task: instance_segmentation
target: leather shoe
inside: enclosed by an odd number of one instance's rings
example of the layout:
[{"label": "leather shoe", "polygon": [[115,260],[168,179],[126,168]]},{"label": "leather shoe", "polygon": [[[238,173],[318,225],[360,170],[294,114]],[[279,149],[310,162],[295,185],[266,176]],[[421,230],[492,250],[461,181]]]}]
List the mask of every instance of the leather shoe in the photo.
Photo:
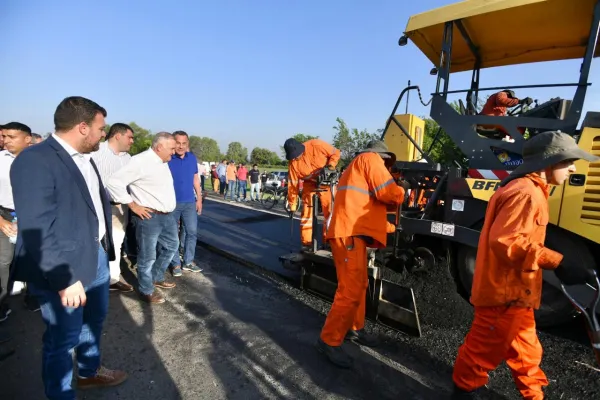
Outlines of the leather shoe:
[{"label": "leather shoe", "polygon": [[166,301],[164,297],[157,291],[152,292],[154,293],[148,295],[144,294],[140,294],[141,299],[146,302],[152,304],[160,304],[165,302]]},{"label": "leather shoe", "polygon": [[160,282],[155,282],[154,285],[156,287],[164,289],[171,289],[176,287],[176,283],[172,282],[162,281]]},{"label": "leather shoe", "polygon": [[133,291],[133,287],[127,283],[120,281],[110,285],[109,288],[110,291],[118,291],[124,293],[125,293]]},{"label": "leather shoe", "polygon": [[77,377],[77,387],[80,389],[88,389],[102,387],[108,387],[120,385],[122,383],[128,378],[128,374],[126,372],[118,370],[111,370],[101,366],[97,371],[96,375],[92,377],[87,378]]}]

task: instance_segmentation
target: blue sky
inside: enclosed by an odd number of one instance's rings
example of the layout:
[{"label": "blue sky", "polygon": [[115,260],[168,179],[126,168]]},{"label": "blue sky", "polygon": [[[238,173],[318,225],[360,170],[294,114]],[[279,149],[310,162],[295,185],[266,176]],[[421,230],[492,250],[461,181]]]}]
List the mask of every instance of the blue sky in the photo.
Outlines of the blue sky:
[{"label": "blue sky", "polygon": [[[0,4],[0,89],[0,122],[15,120],[26,123],[39,133],[52,132],[54,107],[66,96],[79,95],[93,99],[108,109],[108,123],[133,121],[153,131],[184,130],[191,134],[215,138],[224,152],[231,141],[239,141],[250,150],[256,146],[278,151],[284,140],[294,133],[312,134],[331,141],[336,117],[341,117],[352,127],[373,130],[382,127],[399,93],[409,79],[422,87],[425,97],[434,89],[435,79],[428,74],[432,64],[411,44],[401,48],[397,44],[410,15],[455,2],[446,0],[374,0],[370,1],[348,0],[213,0],[85,1],[3,0]],[[482,86],[494,86],[577,81],[580,60],[482,70]],[[572,97],[573,89],[545,89],[521,94],[544,100],[554,96]],[[600,110],[600,91],[597,83],[588,92],[586,110]],[[451,79],[451,88],[462,89],[468,86],[469,74],[461,73]],[[426,116],[429,110],[419,105],[416,96],[411,96],[409,112]],[[600,70],[595,65],[591,75],[592,82]]]}]

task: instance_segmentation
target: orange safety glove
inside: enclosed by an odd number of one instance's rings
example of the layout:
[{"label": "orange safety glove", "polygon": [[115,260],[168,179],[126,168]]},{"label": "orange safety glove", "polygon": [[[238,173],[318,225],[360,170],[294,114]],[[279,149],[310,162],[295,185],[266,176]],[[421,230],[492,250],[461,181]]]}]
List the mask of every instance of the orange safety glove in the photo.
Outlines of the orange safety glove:
[{"label": "orange safety glove", "polygon": [[396,230],[396,226],[388,221],[386,221],[386,233],[391,234],[389,233],[394,233]]}]

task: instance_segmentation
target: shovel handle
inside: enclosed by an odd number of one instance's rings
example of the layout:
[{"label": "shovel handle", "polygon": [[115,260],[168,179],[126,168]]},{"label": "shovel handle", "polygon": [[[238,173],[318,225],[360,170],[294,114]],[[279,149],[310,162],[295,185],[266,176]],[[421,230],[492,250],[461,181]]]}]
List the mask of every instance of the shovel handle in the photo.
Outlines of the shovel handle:
[{"label": "shovel handle", "polygon": [[595,294],[594,298],[591,302],[587,307],[581,304],[577,301],[574,298],[568,291],[565,287],[563,283],[561,283],[561,289],[565,295],[576,309],[583,314],[586,320],[592,329],[592,331],[600,331],[600,326],[597,319],[596,314],[598,311],[598,306],[600,303],[600,280],[596,271],[594,269],[592,272],[594,276],[596,285],[592,288],[595,290]]},{"label": "shovel handle", "polygon": [[584,317],[586,321],[586,327],[596,361],[597,365],[600,366],[600,326],[596,314],[598,310],[598,305],[600,302],[600,280],[595,270],[593,272],[595,278],[596,284],[594,288],[596,292],[594,298],[588,307],[586,307],[575,300],[569,293],[563,284],[561,282],[561,288],[563,292],[573,305]]}]

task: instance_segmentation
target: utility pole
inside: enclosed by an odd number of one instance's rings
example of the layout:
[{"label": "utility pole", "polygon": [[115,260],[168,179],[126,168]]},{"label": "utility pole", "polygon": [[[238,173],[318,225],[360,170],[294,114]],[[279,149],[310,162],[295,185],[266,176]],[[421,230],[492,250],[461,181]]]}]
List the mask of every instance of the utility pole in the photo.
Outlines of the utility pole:
[{"label": "utility pole", "polygon": [[[406,105],[406,109],[405,114],[408,114],[408,110],[409,100],[410,91],[409,91],[405,94],[407,94]],[[409,79],[408,84],[409,87],[411,85],[411,81]]]}]

